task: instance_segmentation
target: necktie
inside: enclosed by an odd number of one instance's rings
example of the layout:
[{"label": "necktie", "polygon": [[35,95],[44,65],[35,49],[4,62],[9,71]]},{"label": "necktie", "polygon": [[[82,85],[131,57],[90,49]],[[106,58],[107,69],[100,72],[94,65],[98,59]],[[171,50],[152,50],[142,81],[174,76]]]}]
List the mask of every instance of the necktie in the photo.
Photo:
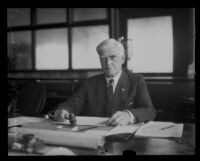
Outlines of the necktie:
[{"label": "necktie", "polygon": [[110,79],[109,82],[108,89],[110,93],[112,93],[113,96],[113,91],[114,79]]},{"label": "necktie", "polygon": [[106,116],[108,116],[108,118],[111,114],[111,113],[113,106],[113,96],[114,98],[113,89],[113,85],[114,81],[115,80],[111,79],[109,80],[109,84],[107,88],[107,93],[106,97],[107,95],[106,108]]}]

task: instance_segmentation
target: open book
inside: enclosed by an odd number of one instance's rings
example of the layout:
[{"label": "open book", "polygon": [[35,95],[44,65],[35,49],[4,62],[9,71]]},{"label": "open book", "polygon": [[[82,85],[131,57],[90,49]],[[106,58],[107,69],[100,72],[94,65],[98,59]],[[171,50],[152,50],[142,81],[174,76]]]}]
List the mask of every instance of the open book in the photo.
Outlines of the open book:
[{"label": "open book", "polygon": [[182,136],[183,128],[183,124],[177,124],[170,122],[163,122],[153,121],[149,121],[149,122],[143,125],[136,131],[135,136],[148,137],[180,137]]}]

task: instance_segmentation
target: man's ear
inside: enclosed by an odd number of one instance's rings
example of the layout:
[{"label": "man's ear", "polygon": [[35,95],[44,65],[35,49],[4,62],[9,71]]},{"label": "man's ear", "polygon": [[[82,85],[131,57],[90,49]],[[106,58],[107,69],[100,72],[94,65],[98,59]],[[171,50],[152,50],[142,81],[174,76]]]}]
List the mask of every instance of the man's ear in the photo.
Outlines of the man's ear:
[{"label": "man's ear", "polygon": [[125,61],[125,57],[127,56],[123,55],[122,58],[122,63],[123,65]]}]

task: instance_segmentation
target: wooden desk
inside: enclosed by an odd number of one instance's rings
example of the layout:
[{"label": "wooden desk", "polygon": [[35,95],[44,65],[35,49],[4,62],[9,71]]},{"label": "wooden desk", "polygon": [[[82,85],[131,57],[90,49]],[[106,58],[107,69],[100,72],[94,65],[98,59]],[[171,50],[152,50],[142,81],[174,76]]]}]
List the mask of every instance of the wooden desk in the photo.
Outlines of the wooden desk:
[{"label": "wooden desk", "polygon": [[[136,155],[194,155],[195,153],[195,125],[193,124],[185,124],[184,126],[182,138],[149,138],[133,137],[127,141],[124,142],[120,141],[107,141],[105,145],[105,149],[106,148],[108,153],[104,154],[101,154],[97,153],[97,151],[89,149],[77,148],[69,148],[78,155],[122,155],[124,150],[131,150],[136,152]],[[15,155],[30,155],[25,153],[12,152],[8,152],[8,156]],[[46,147],[46,151],[50,150],[56,146],[47,145]]]},{"label": "wooden desk", "polygon": [[184,124],[184,126],[183,133],[181,138],[148,138],[134,137],[126,144],[130,144],[129,149],[135,151],[136,153],[136,155],[194,155],[195,153],[195,125],[193,124]]}]

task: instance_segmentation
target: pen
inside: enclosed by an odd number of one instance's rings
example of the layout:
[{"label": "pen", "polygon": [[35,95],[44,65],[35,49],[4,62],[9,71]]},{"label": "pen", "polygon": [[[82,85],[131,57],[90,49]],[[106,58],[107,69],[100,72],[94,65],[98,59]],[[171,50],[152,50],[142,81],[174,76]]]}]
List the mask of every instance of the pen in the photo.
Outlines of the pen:
[{"label": "pen", "polygon": [[91,126],[86,128],[78,130],[77,131],[77,132],[81,132],[86,131],[90,129],[97,128],[99,126]]},{"label": "pen", "polygon": [[165,127],[158,130],[164,130],[175,126],[173,125],[172,125]]}]

